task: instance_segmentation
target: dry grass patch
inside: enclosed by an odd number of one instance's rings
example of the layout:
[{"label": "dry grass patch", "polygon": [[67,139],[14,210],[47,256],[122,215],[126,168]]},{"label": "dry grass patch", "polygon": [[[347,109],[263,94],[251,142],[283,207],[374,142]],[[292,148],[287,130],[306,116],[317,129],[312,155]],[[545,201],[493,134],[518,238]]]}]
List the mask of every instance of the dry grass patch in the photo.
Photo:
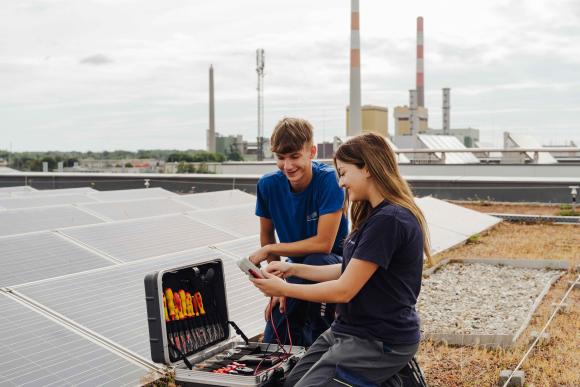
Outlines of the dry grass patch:
[{"label": "dry grass patch", "polygon": [[542,204],[534,205],[526,204],[504,203],[488,202],[484,201],[478,202],[450,201],[453,203],[474,210],[481,212],[488,213],[522,214],[531,215],[559,215],[560,211],[560,205],[550,205]]},{"label": "dry grass patch", "polygon": [[[552,303],[559,302],[567,289],[569,280],[574,280],[578,274],[571,271],[567,273],[550,290],[534,314],[531,322],[514,347],[505,350],[476,347],[453,347],[429,341],[422,342],[418,356],[430,386],[488,386],[497,385],[501,369],[513,369],[523,356],[529,346],[529,339],[531,330],[540,331],[549,318],[552,311]],[[510,258],[533,259],[565,259],[577,266],[580,262],[580,226],[570,225],[535,224],[515,224],[504,222],[464,245],[459,246],[435,257],[437,261],[447,258]],[[571,306],[571,313],[557,315],[547,330],[551,337],[549,344],[536,346],[522,367],[526,375],[526,385],[545,386],[580,386],[580,311],[578,307],[580,298],[579,290],[573,290],[566,302]]]},{"label": "dry grass patch", "polygon": [[[541,331],[552,311],[551,303],[559,301],[567,289],[567,281],[576,277],[571,273],[563,277],[548,294],[536,312],[530,324],[515,347],[506,350],[475,347],[453,347],[428,341],[421,343],[418,358],[430,386],[434,387],[469,386],[491,386],[497,384],[500,371],[504,369],[514,369],[529,347],[528,342],[532,330]],[[580,350],[579,346],[580,334],[580,315],[578,305],[580,298],[578,291],[573,291],[567,301],[573,306],[571,313],[557,315],[547,330],[551,337],[549,344],[536,346],[523,365],[522,369],[525,373],[526,382],[538,386],[580,386],[580,380]]]},{"label": "dry grass patch", "polygon": [[576,225],[542,224],[527,224],[503,222],[476,238],[471,238],[471,242],[442,253],[435,257],[436,261],[448,258],[514,258],[537,259],[565,259],[577,266],[580,262],[580,226]]}]

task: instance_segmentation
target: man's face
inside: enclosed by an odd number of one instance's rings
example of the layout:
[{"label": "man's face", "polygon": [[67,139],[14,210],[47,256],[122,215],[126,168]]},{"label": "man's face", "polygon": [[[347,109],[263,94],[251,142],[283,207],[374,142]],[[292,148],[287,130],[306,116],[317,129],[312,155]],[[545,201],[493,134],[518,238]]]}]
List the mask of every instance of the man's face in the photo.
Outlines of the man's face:
[{"label": "man's face", "polygon": [[301,150],[295,152],[282,154],[276,154],[278,168],[283,172],[293,186],[298,185],[306,180],[309,180],[312,172],[311,167],[311,162],[316,153],[316,146],[305,144]]}]

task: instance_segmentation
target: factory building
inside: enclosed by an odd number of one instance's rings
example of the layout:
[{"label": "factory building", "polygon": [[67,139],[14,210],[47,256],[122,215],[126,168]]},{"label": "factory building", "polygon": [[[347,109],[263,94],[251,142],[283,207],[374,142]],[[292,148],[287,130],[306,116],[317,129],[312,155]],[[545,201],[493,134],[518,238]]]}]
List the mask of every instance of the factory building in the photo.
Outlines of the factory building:
[{"label": "factory building", "polygon": [[[398,136],[411,135],[411,109],[406,105],[404,106],[399,106],[395,107],[393,113],[395,125],[395,135]],[[418,106],[416,110],[418,118],[418,133],[426,133],[428,129],[428,108]]]},{"label": "factory building", "polygon": [[[374,105],[365,105],[361,107],[362,115],[362,133],[373,132],[379,134],[385,137],[389,137],[388,130],[388,108]],[[352,130],[350,124],[350,110],[347,106],[346,113],[346,129],[347,136],[354,136],[358,134]]]}]

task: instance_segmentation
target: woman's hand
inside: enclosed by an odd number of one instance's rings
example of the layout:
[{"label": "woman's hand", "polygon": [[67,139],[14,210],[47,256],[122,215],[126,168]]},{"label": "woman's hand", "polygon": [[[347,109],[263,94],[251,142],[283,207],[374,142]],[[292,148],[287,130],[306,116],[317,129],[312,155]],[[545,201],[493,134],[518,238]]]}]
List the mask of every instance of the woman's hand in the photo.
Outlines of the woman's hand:
[{"label": "woman's hand", "polygon": [[265,279],[261,279],[250,277],[250,281],[263,293],[267,296],[272,297],[280,297],[285,296],[285,290],[287,283],[282,279],[264,270],[262,270]]},{"label": "woman's hand", "polygon": [[293,264],[287,262],[277,261],[272,261],[262,270],[274,275],[282,278],[286,278],[291,277],[295,275],[293,268],[295,268]]}]

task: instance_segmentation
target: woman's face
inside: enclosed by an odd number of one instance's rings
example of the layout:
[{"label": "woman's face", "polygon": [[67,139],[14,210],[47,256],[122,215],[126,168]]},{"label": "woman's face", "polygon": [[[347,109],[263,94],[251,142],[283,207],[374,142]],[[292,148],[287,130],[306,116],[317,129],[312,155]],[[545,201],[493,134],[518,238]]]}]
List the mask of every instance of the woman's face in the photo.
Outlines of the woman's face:
[{"label": "woman's face", "polygon": [[366,167],[360,168],[353,164],[350,164],[337,160],[337,171],[339,178],[339,185],[346,189],[348,196],[351,201],[363,201],[369,199],[369,179],[370,175]]}]

